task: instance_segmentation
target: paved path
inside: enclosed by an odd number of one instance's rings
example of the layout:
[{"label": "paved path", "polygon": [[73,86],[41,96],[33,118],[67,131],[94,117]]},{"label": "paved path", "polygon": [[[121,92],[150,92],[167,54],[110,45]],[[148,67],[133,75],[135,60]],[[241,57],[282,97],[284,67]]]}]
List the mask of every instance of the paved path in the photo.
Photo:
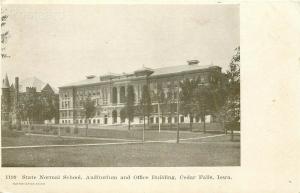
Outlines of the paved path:
[{"label": "paved path", "polygon": [[67,138],[72,139],[85,139],[100,140],[106,140],[121,141],[139,141],[137,140],[129,139],[113,138],[107,138],[91,137],[85,137],[69,136],[64,136],[52,135],[40,134],[36,134],[28,133],[24,135],[33,136],[38,136],[53,137]]},{"label": "paved path", "polygon": [[120,142],[118,143],[102,143],[86,144],[77,144],[61,145],[41,145],[25,146],[14,146],[2,147],[2,149],[14,149],[31,148],[42,148],[47,147],[45,148],[52,147],[72,147],[89,146],[98,146],[115,145],[132,144],[143,143],[141,142]]},{"label": "paved path", "polygon": [[218,137],[225,136],[225,134],[220,134],[218,135],[214,135],[201,137],[189,138],[180,139],[180,141],[190,140],[201,139],[207,138]]},{"label": "paved path", "polygon": [[[176,141],[177,140],[173,140],[153,141],[146,141],[144,142],[136,140],[135,141],[131,140],[128,140],[124,142],[107,143],[103,143],[83,144],[75,144],[55,145],[40,145],[20,146],[12,146],[2,147],[2,149],[13,149],[32,148],[40,148],[59,147],[71,147],[90,146],[99,146],[116,145],[133,144],[152,143],[175,143]],[[190,138],[180,139],[180,141],[184,141],[191,140],[208,138],[224,136],[226,134],[221,134],[223,135],[215,135],[199,137],[194,138]],[[108,138],[102,138],[82,137],[77,137],[67,136],[63,136],[63,138],[88,139],[92,139],[105,140]],[[57,136],[50,135],[32,134],[26,134],[29,135],[34,135],[52,137],[59,137]],[[182,143],[199,144],[204,143],[206,142],[184,142]],[[122,139],[120,140],[124,140],[126,139]]]}]

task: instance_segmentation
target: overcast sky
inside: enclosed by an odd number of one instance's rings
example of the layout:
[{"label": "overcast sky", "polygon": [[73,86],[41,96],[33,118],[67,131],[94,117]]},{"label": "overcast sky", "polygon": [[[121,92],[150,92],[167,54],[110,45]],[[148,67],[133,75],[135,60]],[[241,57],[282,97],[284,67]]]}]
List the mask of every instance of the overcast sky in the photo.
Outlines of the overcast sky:
[{"label": "overcast sky", "polygon": [[43,81],[57,87],[72,82],[84,79],[87,74],[101,75],[109,72],[118,73],[131,72],[143,66],[154,68],[176,65],[185,65],[187,60],[198,59],[201,65],[212,64],[227,68],[235,49],[239,44],[239,5],[92,5],[27,5],[6,7],[9,16],[6,28],[10,30],[10,38],[7,47],[7,51],[11,58],[2,61],[2,75],[8,73],[11,81],[15,75],[22,79],[28,77],[35,76]]}]

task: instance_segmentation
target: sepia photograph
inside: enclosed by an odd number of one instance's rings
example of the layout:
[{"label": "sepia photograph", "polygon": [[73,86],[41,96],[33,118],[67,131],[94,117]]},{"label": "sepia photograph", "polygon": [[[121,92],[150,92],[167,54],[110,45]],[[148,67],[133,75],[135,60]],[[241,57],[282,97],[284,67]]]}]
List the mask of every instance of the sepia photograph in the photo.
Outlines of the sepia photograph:
[{"label": "sepia photograph", "polygon": [[240,72],[240,40],[240,4],[116,4],[112,5],[100,4],[93,5],[39,4],[10,4],[1,6],[1,73],[2,77],[1,100],[1,151],[2,167],[214,167],[241,166],[241,137]]}]

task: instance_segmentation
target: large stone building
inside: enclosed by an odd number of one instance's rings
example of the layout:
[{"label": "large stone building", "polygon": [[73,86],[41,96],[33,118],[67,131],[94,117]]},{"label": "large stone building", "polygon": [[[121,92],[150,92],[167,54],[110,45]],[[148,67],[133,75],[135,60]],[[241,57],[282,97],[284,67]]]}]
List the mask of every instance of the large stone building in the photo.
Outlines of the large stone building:
[{"label": "large stone building", "polygon": [[14,123],[14,125],[19,124],[20,126],[20,120],[18,116],[17,118],[17,106],[19,94],[19,80],[17,76],[15,79],[15,85],[13,84],[10,85],[9,80],[7,74],[3,80],[2,85],[1,105],[1,123],[2,127],[7,127]]},{"label": "large stone building", "polygon": [[[174,93],[171,103],[175,105],[174,111],[176,111],[176,98],[178,82],[187,78],[192,79],[200,78],[202,84],[210,84],[212,76],[212,73],[221,73],[221,68],[213,65],[205,66],[199,65],[197,60],[191,60],[185,65],[165,67],[156,69],[144,68],[137,70],[132,73],[125,74],[108,74],[100,76],[87,76],[85,80],[65,85],[59,88],[60,118],[60,123],[63,124],[74,124],[72,123],[84,124],[85,120],[83,108],[83,102],[87,96],[90,96],[93,101],[95,101],[96,111],[93,118],[88,119],[90,124],[119,124],[128,122],[121,116],[123,107],[124,107],[127,93],[127,85],[133,85],[135,96],[135,104],[137,107],[142,96],[142,89],[144,85],[148,84],[151,92],[151,98],[153,110],[150,117],[150,123],[173,123],[177,122],[177,116],[171,116],[171,112],[166,112],[162,115],[159,115],[158,104],[154,97],[157,92],[158,88],[162,88],[166,94],[171,88]],[[138,123],[142,123],[143,119],[137,112],[133,120],[133,124]],[[180,115],[180,123],[185,122],[189,122],[190,117]],[[211,122],[211,116],[209,115],[205,118],[207,122]],[[195,122],[202,122],[197,118],[193,118]]]},{"label": "large stone building", "polygon": [[[58,104],[58,95],[54,88],[38,79],[34,77],[27,78],[19,82],[19,78],[17,76],[15,79],[15,83],[10,84],[7,74],[2,83],[1,109],[1,121],[2,125],[12,126],[20,125],[21,122],[26,123],[26,120],[22,120],[20,107],[23,105],[26,96],[34,97],[38,100],[44,100],[45,96],[52,96],[53,100],[57,100]],[[43,123],[46,121],[40,116],[35,116],[33,121],[36,123]],[[51,120],[54,124],[55,119]],[[56,117],[58,123],[58,114]]]}]

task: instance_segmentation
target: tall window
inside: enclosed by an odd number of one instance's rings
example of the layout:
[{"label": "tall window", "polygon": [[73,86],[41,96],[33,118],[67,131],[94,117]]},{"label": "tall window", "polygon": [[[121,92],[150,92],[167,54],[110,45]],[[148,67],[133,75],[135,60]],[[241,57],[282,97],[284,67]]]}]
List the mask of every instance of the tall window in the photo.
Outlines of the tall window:
[{"label": "tall window", "polygon": [[120,89],[120,103],[125,103],[125,88],[123,85]]},{"label": "tall window", "polygon": [[113,87],[113,93],[112,91],[113,96],[112,100],[114,101],[112,101],[115,105],[117,102],[117,88],[115,87]]},{"label": "tall window", "polygon": [[108,98],[107,94],[107,90],[105,87],[102,91],[103,104],[107,104],[107,98]]}]

